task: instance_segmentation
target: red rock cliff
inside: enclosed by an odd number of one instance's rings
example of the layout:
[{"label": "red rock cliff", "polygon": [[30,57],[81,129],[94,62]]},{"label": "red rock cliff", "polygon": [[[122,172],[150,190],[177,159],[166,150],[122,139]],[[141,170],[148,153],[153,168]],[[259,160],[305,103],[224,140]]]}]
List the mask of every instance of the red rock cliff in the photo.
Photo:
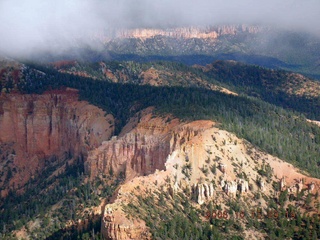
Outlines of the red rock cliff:
[{"label": "red rock cliff", "polygon": [[0,97],[0,144],[6,144],[11,143],[14,149],[9,162],[7,157],[3,158],[0,163],[0,169],[5,169],[5,165],[16,169],[16,172],[10,181],[9,185],[22,185],[27,182],[32,175],[44,168],[46,160],[55,155],[57,160],[65,158],[65,156],[71,156],[75,157],[79,156],[86,157],[87,151],[99,146],[104,141],[110,139],[114,130],[114,119],[112,115],[107,115],[102,110],[83,101],[78,101],[78,96],[76,90],[70,90],[63,91],[54,91],[39,95],[3,94]]},{"label": "red rock cliff", "polygon": [[[182,123],[177,119],[172,120],[168,117],[163,118],[159,117],[152,117],[151,109],[147,109],[141,113],[142,117],[131,121],[124,129],[117,139],[113,139],[105,142],[98,148],[89,153],[87,164],[87,168],[92,177],[103,175],[108,175],[111,167],[115,173],[126,172],[126,183],[120,187],[113,197],[112,203],[107,205],[103,214],[101,232],[105,239],[115,240],[134,239],[144,240],[151,239],[148,228],[143,221],[139,221],[132,219],[128,219],[121,206],[130,202],[131,190],[127,191],[126,186],[131,186],[135,180],[140,178],[136,176],[149,176],[156,172],[166,173],[168,158],[173,158],[171,155],[178,149],[184,151],[187,143],[196,136],[200,135],[207,126],[191,127],[186,123]],[[161,177],[156,179],[163,182],[165,177]]]},{"label": "red rock cliff", "polygon": [[125,172],[127,180],[131,179],[136,176],[143,176],[151,174],[158,170],[165,170],[165,164],[169,155],[175,150],[179,148],[192,137],[198,134],[201,129],[197,130],[187,128],[182,126],[178,119],[170,120],[167,118],[153,118],[149,108],[142,113],[142,117],[134,124],[135,119],[125,126],[118,138],[114,137],[109,141],[104,141],[100,147],[89,152],[88,158],[86,162],[86,168],[92,178],[103,175],[108,175],[111,168],[114,173]]}]

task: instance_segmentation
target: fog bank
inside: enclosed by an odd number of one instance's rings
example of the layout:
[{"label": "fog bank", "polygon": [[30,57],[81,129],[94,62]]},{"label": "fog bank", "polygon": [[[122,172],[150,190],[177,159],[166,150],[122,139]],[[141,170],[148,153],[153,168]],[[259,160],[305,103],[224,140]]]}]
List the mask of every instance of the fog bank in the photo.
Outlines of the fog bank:
[{"label": "fog bank", "polygon": [[[314,0],[259,0],[201,0],[195,1],[183,0],[112,0],[48,0],[44,1],[38,0],[0,0],[0,51],[10,54],[21,55],[28,54],[35,51],[55,51],[62,52],[70,47],[85,44],[92,45],[94,36],[109,33],[118,28],[135,28],[150,27],[159,28],[189,26],[204,26],[222,24],[261,24],[307,31],[320,35],[320,0]],[[94,47],[98,47],[94,42]]]}]

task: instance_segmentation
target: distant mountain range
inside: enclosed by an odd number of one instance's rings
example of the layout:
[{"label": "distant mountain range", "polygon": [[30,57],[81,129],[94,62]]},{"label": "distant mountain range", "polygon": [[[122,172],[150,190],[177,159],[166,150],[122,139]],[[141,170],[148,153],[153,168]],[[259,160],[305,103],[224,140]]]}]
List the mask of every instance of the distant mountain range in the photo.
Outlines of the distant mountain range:
[{"label": "distant mountain range", "polygon": [[181,62],[189,65],[198,64],[205,65],[217,60],[233,60],[262,66],[270,68],[278,68],[302,73],[314,78],[320,78],[320,37],[312,35],[309,33],[298,31],[292,31],[256,25],[224,25],[222,26],[208,27],[204,28],[198,27],[173,28],[169,29],[125,29],[119,30],[109,33],[100,33],[91,37],[99,46],[98,48],[87,46],[76,47],[68,52],[59,54],[47,52],[40,54],[36,54],[32,57],[34,60],[47,62],[61,60],[72,60],[76,59],[86,61],[115,60],[124,60],[145,61],[164,60]]}]

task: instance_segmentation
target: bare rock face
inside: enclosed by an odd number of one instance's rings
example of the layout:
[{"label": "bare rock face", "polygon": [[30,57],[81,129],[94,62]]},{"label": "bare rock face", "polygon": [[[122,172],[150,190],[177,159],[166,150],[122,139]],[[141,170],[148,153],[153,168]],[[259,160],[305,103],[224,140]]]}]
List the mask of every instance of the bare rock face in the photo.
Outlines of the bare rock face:
[{"label": "bare rock face", "polygon": [[194,198],[197,202],[198,204],[202,204],[210,200],[214,195],[214,188],[212,183],[202,183],[204,184],[197,183],[199,184],[194,184],[192,191],[194,196]]},{"label": "bare rock face", "polygon": [[131,239],[142,240],[146,240],[151,239],[147,229],[144,223],[140,222],[132,221],[125,218],[121,217],[121,211],[117,210],[113,210],[111,207],[107,207],[104,212],[102,222],[103,226],[102,230],[102,234],[104,237],[104,239],[111,240],[115,239],[120,240],[127,240]]},{"label": "bare rock face", "polygon": [[265,186],[266,184],[264,180],[262,179],[260,179],[260,184],[259,182],[261,191],[262,192],[266,191],[265,190]]},{"label": "bare rock face", "polygon": [[156,36],[162,36],[176,38],[183,38],[187,39],[194,38],[211,39],[215,39],[220,36],[227,35],[235,35],[240,32],[255,33],[261,31],[261,27],[256,26],[242,25],[225,25],[225,26],[201,28],[197,27],[187,27],[167,29],[148,29],[142,28],[138,29],[124,30],[118,31],[115,37],[118,38],[136,38],[145,39],[152,38]]},{"label": "bare rock face", "polygon": [[[310,178],[306,181],[300,180],[299,184],[295,181],[304,177],[293,166],[255,148],[250,144],[223,130],[217,128],[214,122],[208,121],[196,121],[187,123],[154,116],[142,112],[139,117],[129,123],[118,137],[114,137],[109,141],[104,142],[99,148],[90,152],[87,163],[87,169],[93,178],[102,174],[107,175],[112,166],[115,173],[121,171],[126,172],[126,181],[121,185],[107,204],[102,217],[101,230],[104,239],[149,239],[147,234],[148,228],[143,220],[150,212],[145,211],[144,207],[139,204],[141,200],[138,196],[148,195],[160,191],[167,191],[171,196],[183,194],[190,199],[190,205],[203,204],[212,201],[225,207],[227,199],[239,197],[246,201],[254,198],[256,193],[270,194],[274,188],[273,184],[281,175],[290,184],[294,181],[295,192],[300,191],[306,185],[309,191],[314,191],[320,180]],[[265,162],[269,163],[275,173],[270,182],[257,171]],[[247,205],[251,207],[267,206],[267,202],[262,197],[260,201],[249,201]],[[129,203],[141,208],[141,214],[134,214],[126,207]],[[257,184],[259,188],[254,188],[252,182],[258,180]],[[218,163],[220,171],[215,170]]]},{"label": "bare rock face", "polygon": [[[124,128],[123,132],[117,137],[112,137],[111,141],[106,141],[98,148],[89,152],[88,158],[86,162],[86,169],[92,178],[108,175],[112,169],[113,174],[125,173],[126,180],[125,182],[129,185],[123,184],[114,196],[115,202],[107,205],[102,220],[101,232],[105,239],[150,239],[147,228],[142,221],[130,220],[123,211],[122,206],[130,202],[131,195],[126,187],[130,188],[130,184],[138,179],[150,176],[154,174],[163,174],[169,166],[165,164],[179,148],[182,152],[187,143],[202,131],[202,127],[196,128],[191,128],[186,124],[180,123],[178,119],[169,120],[168,118],[153,117],[149,109],[147,109],[141,113],[142,117],[131,121]],[[199,184],[198,190],[200,198],[209,198],[213,196],[213,184]],[[179,190],[179,185],[177,181],[173,182],[171,187],[171,180],[170,185],[173,194]],[[163,176],[159,178],[159,184],[165,181]],[[152,184],[146,182],[144,185]]]},{"label": "bare rock face", "polygon": [[236,196],[238,185],[236,181],[229,181],[231,182],[227,182],[225,186],[225,191],[229,196],[234,197]]},{"label": "bare rock face", "polygon": [[303,188],[304,184],[303,185],[303,181],[301,178],[297,184],[298,192],[301,192]]},{"label": "bare rock face", "polygon": [[[78,157],[85,159],[88,151],[100,145],[102,141],[110,139],[114,130],[114,120],[112,115],[107,115],[102,110],[83,101],[78,101],[78,95],[76,90],[69,89],[61,91],[53,91],[40,95],[2,94],[0,97],[0,144],[12,143],[14,151],[12,165],[16,170],[9,182],[9,186],[21,186],[27,182],[36,172],[41,172],[47,163],[46,161],[58,161],[65,158]],[[0,163],[0,168],[3,169],[2,163],[3,159]]]},{"label": "bare rock face", "polygon": [[[90,175],[92,179],[98,176],[107,175],[111,172],[117,175],[121,172],[125,174],[127,180],[137,176],[143,176],[151,174],[158,170],[165,170],[165,164],[169,155],[175,150],[181,148],[182,145],[190,140],[193,136],[197,135],[199,131],[185,127],[174,127],[178,124],[174,121],[166,124],[165,119],[157,118],[152,118],[151,114],[142,113],[143,117],[140,121],[142,123],[136,124],[135,129],[125,130],[130,128],[127,126],[124,126],[125,132],[121,133],[119,137],[114,137],[109,141],[103,142],[101,146],[95,150],[91,151],[86,162],[85,169]],[[172,124],[169,128],[168,124]],[[145,111],[150,111],[150,108]]]},{"label": "bare rock face", "polygon": [[138,132],[131,132],[116,140],[114,137],[113,140],[107,142],[103,142],[99,148],[91,152],[88,158],[87,165],[88,173],[89,171],[91,178],[103,174],[109,174],[111,170],[116,174],[123,172],[127,176],[147,175],[153,173],[156,169],[163,170],[165,166],[165,161],[170,151],[169,142],[160,140],[164,136],[142,134]]},{"label": "bare rock face", "polygon": [[249,191],[249,186],[248,181],[247,181],[243,179],[238,179],[238,185],[240,189],[240,194],[241,194],[245,193]]},{"label": "bare rock face", "polygon": [[280,181],[280,188],[282,192],[285,188],[287,184],[286,185],[285,177],[282,177]]}]

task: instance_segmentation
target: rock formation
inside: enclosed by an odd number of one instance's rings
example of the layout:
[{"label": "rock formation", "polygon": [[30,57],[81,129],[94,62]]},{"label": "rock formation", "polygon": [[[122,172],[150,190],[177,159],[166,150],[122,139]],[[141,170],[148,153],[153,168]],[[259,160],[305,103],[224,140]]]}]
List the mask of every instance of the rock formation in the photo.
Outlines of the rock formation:
[{"label": "rock formation", "polygon": [[78,101],[78,96],[77,91],[70,89],[65,90],[53,91],[40,95],[2,94],[0,97],[0,144],[12,143],[14,151],[14,159],[11,167],[18,170],[14,173],[9,185],[22,186],[37,172],[41,172],[47,164],[56,164],[56,163],[67,158],[81,158],[81,160],[85,160],[88,150],[98,147],[104,140],[108,140],[112,135],[114,131],[114,119],[111,115],[107,115],[100,109],[85,102]]},{"label": "rock formation", "polygon": [[[132,131],[122,133],[117,139],[113,137],[113,140],[103,142],[100,147],[90,152],[85,168],[92,178],[105,174],[109,174],[111,168],[116,174],[121,172],[125,173],[126,179],[131,179],[136,176],[141,176],[148,175],[155,172],[157,170],[165,170],[165,164],[168,158],[173,151],[179,148],[202,130],[196,130],[185,127],[174,129],[174,128],[169,131],[164,122],[155,123],[149,122],[148,127],[144,124],[138,124],[136,129]],[[143,123],[148,122],[148,120],[142,120]],[[149,114],[146,118],[152,118]]]},{"label": "rock formation", "polygon": [[312,193],[315,187],[315,183],[313,182],[312,182],[308,185],[308,189],[309,193]]},{"label": "rock formation", "polygon": [[236,181],[230,181],[228,182],[227,182],[224,188],[225,192],[228,196],[235,197],[236,197],[236,193],[237,191],[238,185]]},{"label": "rock formation", "polygon": [[259,183],[261,191],[264,192],[265,190],[265,181],[262,179],[260,179],[260,183]]},{"label": "rock formation", "polygon": [[108,174],[111,168],[115,173],[124,172],[126,176],[133,174],[132,176],[141,175],[146,175],[154,172],[156,169],[163,170],[165,165],[165,161],[170,152],[170,147],[169,142],[161,140],[158,136],[146,135],[138,133],[129,133],[117,140],[107,142],[103,142],[99,148],[91,152],[88,158],[87,167],[89,174],[93,177],[103,174]]},{"label": "rock formation", "polygon": [[202,204],[210,200],[214,195],[214,188],[212,183],[199,183],[194,185],[192,189],[192,193],[197,203],[201,205]]},{"label": "rock formation", "polygon": [[108,207],[107,207],[104,212],[102,222],[102,234],[105,240],[114,240],[112,239],[120,240],[136,239],[137,240],[146,240],[151,239],[147,231],[145,226],[141,223],[139,224],[136,222],[125,219],[115,217],[116,214],[117,216],[117,211],[114,212],[112,208]]},{"label": "rock formation", "polygon": [[285,177],[283,176],[280,181],[280,190],[283,191],[285,190],[286,184]]},{"label": "rock formation", "polygon": [[219,163],[219,168],[222,173],[225,173],[227,165],[223,163]]},{"label": "rock formation", "polygon": [[290,187],[289,186],[288,191],[290,193],[297,193],[297,187],[298,186],[294,185]]},{"label": "rock formation", "polygon": [[183,38],[187,39],[194,38],[211,39],[215,39],[221,36],[226,35],[235,35],[242,32],[251,33],[256,33],[261,32],[262,28],[257,26],[241,25],[235,26],[237,25],[225,25],[226,26],[200,28],[198,27],[188,27],[168,29],[142,29],[144,28],[137,29],[125,30],[121,30],[117,32],[115,38],[135,38],[144,39],[153,38],[157,36],[160,36],[176,38]]},{"label": "rock formation", "polygon": [[245,193],[249,191],[249,188],[248,181],[247,181],[243,179],[239,179],[238,182],[238,184],[240,191],[241,194]]},{"label": "rock formation", "polygon": [[300,178],[298,183],[297,184],[297,191],[300,192],[302,191],[304,183],[303,185],[303,181],[302,178]]},{"label": "rock formation", "polygon": [[[125,126],[125,131],[110,140],[105,142],[97,149],[90,152],[87,163],[87,170],[93,177],[108,173],[110,166],[114,168],[115,172],[126,171],[126,181],[114,195],[111,203],[107,204],[102,223],[102,234],[107,239],[143,239],[147,228],[134,223],[133,218],[142,216],[130,215],[123,206],[130,203],[138,207],[141,200],[138,196],[142,197],[146,194],[151,194],[159,191],[168,192],[167,201],[172,201],[175,194],[183,194],[190,199],[190,204],[203,204],[212,201],[216,204],[224,206],[228,198],[235,198],[238,192],[241,199],[245,193],[244,200],[254,198],[258,189],[249,189],[248,179],[256,179],[261,190],[267,196],[274,187],[272,183],[282,176],[281,183],[282,189],[286,188],[286,180],[290,185],[293,176],[285,175],[287,171],[295,171],[293,166],[253,148],[247,143],[245,144],[235,136],[222,130],[215,128],[214,123],[209,121],[197,121],[190,123],[183,123],[172,120],[168,121],[159,117],[152,117],[152,114],[141,113],[141,117]],[[278,172],[270,177],[273,181],[265,181],[257,171],[257,167],[261,165],[266,159]],[[261,197],[260,201],[251,201],[254,207],[258,207],[260,203],[267,207],[265,199]],[[219,169],[224,171],[212,171],[212,166],[216,166],[216,161],[211,159],[219,159]],[[294,180],[302,177],[301,173],[294,172]],[[190,169],[190,176],[186,177],[184,169]],[[209,165],[207,173],[203,171],[204,164]],[[239,172],[243,172],[245,177],[238,179]],[[223,144],[227,139],[231,139],[228,144]],[[212,146],[209,152],[207,145]],[[155,196],[155,201],[161,200]],[[142,157],[141,151],[145,151]],[[236,140],[238,144],[233,144]],[[226,169],[226,165],[231,166]],[[159,148],[162,144],[163,148]]]}]

